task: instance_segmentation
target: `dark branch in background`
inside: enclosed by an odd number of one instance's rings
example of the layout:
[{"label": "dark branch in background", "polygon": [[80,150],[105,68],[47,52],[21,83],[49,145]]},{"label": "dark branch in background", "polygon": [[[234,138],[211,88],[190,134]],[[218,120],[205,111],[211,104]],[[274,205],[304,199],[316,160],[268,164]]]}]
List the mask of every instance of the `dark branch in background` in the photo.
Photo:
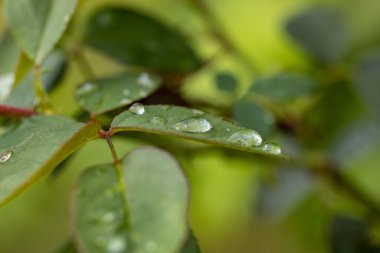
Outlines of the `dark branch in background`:
[{"label": "dark branch in background", "polygon": [[29,117],[38,114],[38,113],[28,108],[14,107],[16,106],[6,105],[0,105],[0,116],[9,117]]},{"label": "dark branch in background", "polygon": [[223,30],[220,24],[214,14],[203,0],[188,0],[190,4],[192,4],[199,14],[206,22],[210,31],[216,40],[222,45],[225,50],[235,53],[245,64],[250,70],[254,74],[259,73],[259,69],[255,63],[251,59],[247,57],[245,53],[243,52],[237,47],[233,43]]}]

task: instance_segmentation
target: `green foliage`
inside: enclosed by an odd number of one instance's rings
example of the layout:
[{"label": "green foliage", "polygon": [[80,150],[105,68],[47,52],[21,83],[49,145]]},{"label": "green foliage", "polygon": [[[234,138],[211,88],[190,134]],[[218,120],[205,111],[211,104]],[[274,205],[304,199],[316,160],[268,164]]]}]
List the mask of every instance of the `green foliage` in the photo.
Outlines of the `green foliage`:
[{"label": "green foliage", "polygon": [[25,0],[19,1],[7,0],[5,2],[4,13],[9,26],[21,48],[25,51],[30,58],[34,60],[37,64],[41,63],[54,47],[64,32],[76,6],[76,0],[61,1],[57,0],[46,0],[42,1],[38,0]]},{"label": "green foliage", "polygon": [[[4,0],[2,5],[5,24],[0,27],[0,251],[16,253],[50,252],[71,253],[168,253],[280,252],[337,253],[378,252],[380,208],[376,178],[380,178],[377,155],[380,149],[379,112],[380,57],[377,49],[379,34],[360,36],[355,26],[379,27],[374,0],[363,0],[363,9],[372,11],[358,13],[343,0],[334,1],[334,5],[312,6],[289,15],[297,0],[279,1],[221,1],[191,0],[185,1],[143,0],[94,1],[58,0]],[[57,212],[61,214],[53,223],[48,218]],[[296,42],[291,46],[284,37]]]},{"label": "green foliage", "polygon": [[84,37],[84,41],[91,46],[104,52],[126,64],[141,66],[149,69],[161,71],[175,71],[184,72],[192,70],[199,66],[199,61],[195,54],[182,37],[176,32],[152,18],[148,16],[132,10],[116,8],[107,8],[95,13],[90,19]]}]

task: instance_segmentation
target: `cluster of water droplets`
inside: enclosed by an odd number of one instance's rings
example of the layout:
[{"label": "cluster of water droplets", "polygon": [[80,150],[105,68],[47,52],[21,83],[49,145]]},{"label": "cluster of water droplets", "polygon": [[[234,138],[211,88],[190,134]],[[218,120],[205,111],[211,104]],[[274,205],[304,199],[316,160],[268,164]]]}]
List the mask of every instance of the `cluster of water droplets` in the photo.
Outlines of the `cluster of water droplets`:
[{"label": "cluster of water droplets", "polygon": [[[253,130],[249,129],[244,129],[233,133],[227,138],[227,142],[231,144],[240,146],[246,148],[259,148],[263,151],[273,154],[281,154],[281,150],[280,146],[274,143],[263,143],[263,140],[259,133]],[[189,117],[178,122],[171,126],[171,127],[180,132],[187,133],[204,133],[208,132],[213,129],[212,123],[202,115],[206,114],[202,111],[197,109],[192,109],[194,116]],[[135,103],[129,108],[129,112],[140,115],[144,114],[145,110],[144,105],[139,103]],[[166,125],[168,121],[164,118],[156,116],[151,118],[150,122],[158,126],[162,126]],[[231,132],[231,128],[226,128],[225,131],[227,132]],[[171,107],[167,106],[162,109],[168,109]]]}]

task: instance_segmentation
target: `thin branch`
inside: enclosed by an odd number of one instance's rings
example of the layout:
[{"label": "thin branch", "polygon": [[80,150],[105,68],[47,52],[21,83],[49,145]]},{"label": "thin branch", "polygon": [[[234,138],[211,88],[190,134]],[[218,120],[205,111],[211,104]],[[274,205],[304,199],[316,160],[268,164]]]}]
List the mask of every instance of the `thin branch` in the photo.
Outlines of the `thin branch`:
[{"label": "thin branch", "polygon": [[16,106],[6,105],[1,105],[0,103],[0,116],[11,117],[29,117],[38,114],[38,113],[28,108],[14,107]]},{"label": "thin branch", "polygon": [[127,217],[126,218],[126,227],[130,227],[129,226],[130,223],[128,213],[129,215],[129,206],[128,204],[126,190],[127,188],[123,179],[124,178],[123,173],[123,171],[121,161],[118,157],[112,141],[111,138],[111,132],[109,131],[100,130],[98,134],[98,135],[106,140],[112,154],[114,161],[115,168],[117,173],[118,187],[120,194],[123,195],[124,209],[125,212]]}]

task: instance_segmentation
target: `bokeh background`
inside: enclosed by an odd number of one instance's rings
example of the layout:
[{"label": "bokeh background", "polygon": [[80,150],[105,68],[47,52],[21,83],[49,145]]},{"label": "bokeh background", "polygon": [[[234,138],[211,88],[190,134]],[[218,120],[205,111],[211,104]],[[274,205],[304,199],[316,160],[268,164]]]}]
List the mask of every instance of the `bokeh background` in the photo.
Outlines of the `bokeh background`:
[{"label": "bokeh background", "polygon": [[[184,36],[205,65],[181,81],[179,92],[185,101],[200,108],[229,118],[259,131],[263,136],[280,144],[284,152],[293,158],[293,162],[282,162],[263,157],[208,146],[171,138],[140,134],[115,137],[116,149],[121,155],[140,145],[158,145],[174,153],[181,163],[189,179],[191,190],[189,221],[204,253],[329,253],[356,253],[379,252],[380,234],[380,123],[380,1],[374,0],[154,0],[80,0],[73,20],[59,46],[64,49],[75,47],[85,27],[89,14],[106,6],[120,6],[133,9],[151,16],[175,29]],[[60,171],[44,179],[0,210],[0,253],[51,253],[60,245],[70,233],[69,215],[70,191],[80,172],[90,165],[113,160],[107,147],[102,140],[89,143],[63,164]],[[72,116],[79,110],[73,95],[75,86],[85,80],[76,61],[69,58],[64,76],[51,94],[52,103],[59,113]],[[91,47],[82,46],[80,49],[98,76],[120,72],[124,66]],[[10,48],[17,46],[11,43],[5,44],[6,25],[1,14],[0,32],[3,36],[0,52],[0,77],[13,69],[17,61]]]}]

